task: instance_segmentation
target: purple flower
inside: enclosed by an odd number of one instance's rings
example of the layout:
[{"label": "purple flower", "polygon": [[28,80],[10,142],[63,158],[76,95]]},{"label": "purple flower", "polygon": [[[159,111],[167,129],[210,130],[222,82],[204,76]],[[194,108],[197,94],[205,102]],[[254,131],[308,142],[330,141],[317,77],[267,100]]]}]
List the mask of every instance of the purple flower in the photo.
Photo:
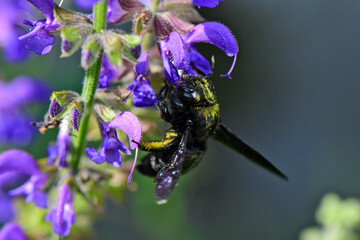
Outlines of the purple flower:
[{"label": "purple flower", "polygon": [[58,201],[56,205],[45,218],[46,221],[51,221],[54,232],[60,236],[68,236],[70,232],[71,227],[75,222],[75,214],[72,206],[73,202],[73,197],[72,193],[67,184],[65,184],[60,188]]},{"label": "purple flower", "polygon": [[46,194],[40,190],[45,184],[47,179],[46,175],[39,170],[35,160],[27,153],[21,150],[9,150],[0,154],[0,210],[0,221],[8,221],[13,217],[14,213],[11,202],[12,197],[21,196],[25,196],[25,202],[33,201],[35,205],[42,208],[46,208],[47,206]]},{"label": "purple flower", "polygon": [[44,55],[50,52],[55,41],[55,37],[51,33],[58,29],[60,27],[60,23],[55,19],[54,14],[54,8],[55,4],[54,4],[53,0],[26,0],[32,4],[42,12],[46,19],[35,21],[31,21],[25,20],[22,22],[32,28],[30,32],[18,38],[25,41],[25,46],[39,55]]},{"label": "purple flower", "polygon": [[225,1],[223,0],[192,0],[193,4],[199,7],[199,8],[202,7],[206,7],[213,8],[217,6],[219,2]]},{"label": "purple flower", "polygon": [[137,107],[148,107],[153,106],[156,104],[157,100],[156,94],[154,90],[152,88],[150,84],[149,78],[148,59],[148,52],[144,51],[140,56],[138,59],[138,62],[135,67],[135,71],[136,75],[134,80],[130,86],[127,88],[133,92],[133,105]]},{"label": "purple flower", "polygon": [[15,188],[23,184],[29,177],[28,175],[22,173],[16,172],[9,172],[1,174],[0,175],[0,223],[4,223],[12,220],[15,214],[15,212],[13,208],[12,199],[12,198],[8,193],[10,190]]},{"label": "purple flower", "polygon": [[32,118],[22,113],[22,109],[29,104],[42,101],[47,102],[50,94],[49,86],[37,80],[32,79],[28,77],[23,76],[15,79],[11,82],[7,83],[0,81],[0,145],[6,145],[10,144],[21,145],[25,145],[30,142],[35,131],[35,128],[31,124]]},{"label": "purple flower", "polygon": [[234,57],[233,63],[228,73],[222,76],[228,76],[230,79],[230,74],[233,69],[238,51],[237,43],[235,39],[228,28],[219,23],[213,22],[206,22],[196,25],[190,32],[181,35],[173,31],[169,36],[167,40],[160,42],[161,51],[164,67],[166,77],[173,83],[177,81],[182,72],[196,76],[194,69],[200,70],[203,74],[207,75],[212,72],[210,63],[198,52],[193,43],[204,42],[212,44],[216,46],[226,53],[230,57]]},{"label": "purple flower", "polygon": [[64,119],[63,119],[60,125],[60,129],[57,137],[57,141],[55,145],[50,145],[47,150],[48,156],[49,156],[48,161],[48,165],[50,165],[54,164],[55,160],[58,159],[58,163],[59,167],[67,167],[68,165],[66,159],[70,151],[71,142],[69,133],[70,129],[68,127],[68,120]]},{"label": "purple flower", "polygon": [[21,228],[17,223],[14,222],[10,222],[1,228],[0,233],[0,240],[26,240],[28,239],[25,234]]},{"label": "purple flower", "polygon": [[17,39],[19,36],[25,33],[23,29],[18,25],[24,17],[28,15],[26,14],[30,12],[30,5],[23,1],[9,0],[2,0],[0,3],[0,30],[1,28],[0,37],[0,48],[3,48],[4,57],[7,61],[16,62],[24,60],[29,57],[29,51],[25,47],[24,43]]},{"label": "purple flower", "polygon": [[80,8],[84,9],[85,10],[90,10],[92,9],[94,4],[100,0],[75,0],[75,4]]},{"label": "purple flower", "polygon": [[128,155],[131,155],[131,151],[124,145],[119,141],[117,136],[116,129],[118,129],[126,133],[129,139],[130,145],[130,149],[136,149],[134,164],[129,177],[128,181],[130,181],[132,174],[136,161],[138,149],[137,143],[141,141],[141,125],[137,117],[133,113],[129,112],[123,112],[116,116],[111,122],[107,123],[103,122],[101,125],[102,136],[105,137],[99,153],[93,148],[84,149],[91,160],[97,164],[100,164],[106,161],[108,163],[118,168],[121,167],[121,155],[119,151],[123,152]]}]

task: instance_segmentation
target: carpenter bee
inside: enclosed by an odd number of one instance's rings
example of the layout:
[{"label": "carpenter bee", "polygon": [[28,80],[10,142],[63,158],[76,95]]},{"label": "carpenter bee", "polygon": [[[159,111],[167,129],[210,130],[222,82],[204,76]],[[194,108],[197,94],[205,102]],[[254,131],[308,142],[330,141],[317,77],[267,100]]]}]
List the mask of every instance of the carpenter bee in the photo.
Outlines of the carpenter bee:
[{"label": "carpenter bee", "polygon": [[174,84],[166,83],[164,87],[159,91],[157,105],[162,119],[171,124],[171,128],[167,130],[163,140],[144,142],[139,143],[139,149],[150,152],[141,161],[137,168],[143,174],[155,177],[154,182],[156,183],[155,194],[155,199],[158,204],[166,203],[169,196],[174,189],[179,179],[180,175],[186,173],[198,164],[205,152],[207,139],[211,136],[243,155],[255,163],[287,181],[287,177],[259,153],[242,141],[221,122],[219,114],[219,105],[217,101],[213,84],[207,77],[196,77],[184,74],[181,78],[180,83]]}]

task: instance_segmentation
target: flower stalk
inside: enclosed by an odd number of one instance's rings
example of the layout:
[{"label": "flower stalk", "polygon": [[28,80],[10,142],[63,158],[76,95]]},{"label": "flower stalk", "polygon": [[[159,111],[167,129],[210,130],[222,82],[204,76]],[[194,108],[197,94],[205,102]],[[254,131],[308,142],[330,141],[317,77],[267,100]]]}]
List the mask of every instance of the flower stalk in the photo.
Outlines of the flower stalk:
[{"label": "flower stalk", "polygon": [[[74,152],[72,156],[71,166],[73,171],[77,171],[81,156],[85,149],[86,137],[87,130],[90,117],[93,107],[94,98],[97,86],[100,73],[103,54],[102,50],[95,64],[88,69],[86,73],[86,76],[81,95],[85,102],[85,112],[79,128],[79,133],[77,138],[77,142]],[[106,23],[107,0],[103,1],[99,1],[94,7],[94,33],[100,33],[104,31]]]}]

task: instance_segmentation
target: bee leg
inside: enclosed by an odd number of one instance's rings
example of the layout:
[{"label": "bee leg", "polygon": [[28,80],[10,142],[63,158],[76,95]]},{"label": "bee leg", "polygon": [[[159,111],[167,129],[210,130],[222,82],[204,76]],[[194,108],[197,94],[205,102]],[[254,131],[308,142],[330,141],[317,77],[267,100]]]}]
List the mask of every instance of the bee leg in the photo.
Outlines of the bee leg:
[{"label": "bee leg", "polygon": [[164,157],[166,157],[163,152],[153,152],[146,155],[146,156],[142,158],[141,162],[138,166],[137,164],[137,169],[143,174],[151,177],[155,177],[157,174],[163,167],[166,164],[165,161]]},{"label": "bee leg", "polygon": [[179,142],[179,135],[175,130],[171,129],[169,129],[166,133],[165,138],[162,140],[143,142],[138,143],[139,148],[142,150],[152,152],[162,152],[173,149],[173,148],[177,146]]},{"label": "bee leg", "polygon": [[185,158],[186,145],[187,143],[190,126],[188,125],[185,130],[178,147],[171,157],[170,162],[165,165],[159,172],[153,181],[156,183],[155,194],[155,199],[158,204],[162,204],[166,203],[169,196],[174,189],[178,181],[181,174],[183,162],[184,162]]}]

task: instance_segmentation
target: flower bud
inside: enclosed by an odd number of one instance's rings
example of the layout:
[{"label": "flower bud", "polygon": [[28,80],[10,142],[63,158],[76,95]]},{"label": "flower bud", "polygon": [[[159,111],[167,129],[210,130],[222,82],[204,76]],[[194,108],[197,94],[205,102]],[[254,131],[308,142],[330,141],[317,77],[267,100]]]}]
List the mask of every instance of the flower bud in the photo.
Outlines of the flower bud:
[{"label": "flower bud", "polygon": [[110,62],[115,66],[120,66],[122,62],[121,55],[122,43],[121,39],[117,33],[110,31],[106,31],[103,35],[102,41],[103,40],[104,51]]},{"label": "flower bud", "polygon": [[60,113],[62,113],[64,109],[68,108],[67,107],[74,99],[79,97],[79,96],[76,92],[68,91],[61,91],[57,92],[53,92],[51,98],[50,97],[51,103],[49,107],[49,113],[51,118],[53,118],[60,115]]},{"label": "flower bud", "polygon": [[62,52],[61,57],[67,57],[71,55],[76,51],[77,51],[89,34],[90,35],[93,31],[93,24],[91,19],[86,16],[82,14],[66,10],[56,6],[54,10],[54,14],[57,20],[63,25],[60,29],[60,33],[62,40],[62,48],[61,46]]},{"label": "flower bud", "polygon": [[81,60],[81,66],[86,70],[94,64],[98,58],[100,54],[102,48],[100,40],[98,35],[90,35],[85,42],[82,47]]},{"label": "flower bud", "polygon": [[79,130],[81,120],[84,114],[84,110],[85,110],[84,106],[84,102],[80,101],[74,101],[72,104],[70,115],[71,121],[71,123],[74,129],[77,131]]}]

